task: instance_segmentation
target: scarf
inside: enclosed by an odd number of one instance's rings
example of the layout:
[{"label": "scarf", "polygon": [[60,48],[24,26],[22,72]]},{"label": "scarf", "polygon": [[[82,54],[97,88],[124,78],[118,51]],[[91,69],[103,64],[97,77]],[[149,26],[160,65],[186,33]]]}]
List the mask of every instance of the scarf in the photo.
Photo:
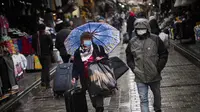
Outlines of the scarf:
[{"label": "scarf", "polygon": [[80,54],[82,61],[83,62],[88,61],[88,59],[92,56],[94,48],[93,49],[93,45],[92,44],[90,48],[85,49],[82,47],[80,47]]}]

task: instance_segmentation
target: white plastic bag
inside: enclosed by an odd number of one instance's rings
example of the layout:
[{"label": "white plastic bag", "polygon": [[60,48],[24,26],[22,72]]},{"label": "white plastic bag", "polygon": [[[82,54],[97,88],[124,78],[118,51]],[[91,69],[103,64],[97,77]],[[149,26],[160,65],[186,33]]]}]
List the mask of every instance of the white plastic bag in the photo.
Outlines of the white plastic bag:
[{"label": "white plastic bag", "polygon": [[160,39],[163,41],[166,48],[169,48],[169,42],[170,44],[169,40],[170,42],[169,37],[169,36],[163,32],[162,31],[159,35]]}]

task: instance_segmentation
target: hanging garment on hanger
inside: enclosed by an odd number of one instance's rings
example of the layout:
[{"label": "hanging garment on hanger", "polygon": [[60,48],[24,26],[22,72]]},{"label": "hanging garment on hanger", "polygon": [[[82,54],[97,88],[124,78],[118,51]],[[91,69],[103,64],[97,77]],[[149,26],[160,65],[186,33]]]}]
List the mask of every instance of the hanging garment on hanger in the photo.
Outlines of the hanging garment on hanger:
[{"label": "hanging garment on hanger", "polygon": [[18,77],[22,75],[23,74],[23,70],[21,64],[21,62],[19,61],[21,61],[19,57],[18,56],[14,54],[13,56],[12,54],[12,58],[14,65],[15,73],[15,77]]},{"label": "hanging garment on hanger", "polygon": [[8,73],[8,69],[4,59],[2,58],[4,57],[0,57],[0,75],[3,87],[2,86],[2,90],[3,94],[6,94],[11,87],[10,81],[8,75],[9,77]]},{"label": "hanging garment on hanger", "polygon": [[17,85],[17,82],[15,76],[14,68],[14,64],[11,56],[3,56],[3,60],[4,59],[8,69],[8,74],[11,86],[11,87]]},{"label": "hanging garment on hanger", "polygon": [[26,70],[27,66],[27,61],[26,57],[22,54],[19,53],[18,55],[19,61],[20,59],[21,65],[23,70]]},{"label": "hanging garment on hanger", "polygon": [[34,59],[33,55],[29,55],[26,57],[27,61],[27,70],[34,70]]},{"label": "hanging garment on hanger", "polygon": [[29,40],[29,37],[23,37],[21,38],[22,42],[22,52],[20,53],[27,55],[32,54],[33,49],[32,46],[32,45]]},{"label": "hanging garment on hanger", "polygon": [[61,8],[62,4],[62,0],[55,0],[57,8],[58,7],[60,6]]},{"label": "hanging garment on hanger", "polygon": [[4,16],[0,15],[0,29],[1,33],[0,31],[1,37],[3,35],[7,35],[8,30],[9,28],[9,24],[7,20]]}]

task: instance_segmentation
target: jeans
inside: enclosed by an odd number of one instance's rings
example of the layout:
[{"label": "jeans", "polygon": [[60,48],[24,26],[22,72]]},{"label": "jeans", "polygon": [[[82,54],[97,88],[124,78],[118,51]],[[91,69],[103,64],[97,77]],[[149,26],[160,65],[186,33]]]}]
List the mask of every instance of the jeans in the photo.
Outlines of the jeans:
[{"label": "jeans", "polygon": [[160,81],[157,82],[147,83],[148,84],[144,83],[137,83],[138,92],[140,97],[141,102],[140,103],[141,108],[141,112],[149,112],[149,107],[148,94],[148,90],[149,86],[152,92],[153,92],[154,98],[154,110],[157,112],[157,111],[161,111],[161,98],[160,85]]}]

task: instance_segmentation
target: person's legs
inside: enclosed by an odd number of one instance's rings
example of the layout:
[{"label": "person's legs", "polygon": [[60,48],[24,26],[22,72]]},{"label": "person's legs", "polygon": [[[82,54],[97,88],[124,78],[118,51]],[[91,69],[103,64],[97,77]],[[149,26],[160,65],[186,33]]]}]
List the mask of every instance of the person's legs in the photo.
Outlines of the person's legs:
[{"label": "person's legs", "polygon": [[154,108],[155,112],[161,112],[161,98],[160,85],[160,81],[156,82],[154,82],[149,84],[150,87],[153,93],[154,97]]},{"label": "person's legs", "polygon": [[140,99],[141,112],[149,112],[149,108],[148,93],[148,85],[143,83],[137,83],[137,86]]},{"label": "person's legs", "polygon": [[92,97],[90,96],[91,101],[93,106],[96,110],[96,112],[103,112],[104,110],[103,104],[104,100],[105,99],[101,96]]},{"label": "person's legs", "polygon": [[50,72],[50,67],[51,57],[49,56],[42,56],[41,59],[42,69],[41,80],[43,85],[44,83],[46,87],[50,87],[50,75],[49,70]]},{"label": "person's legs", "polygon": [[42,56],[41,55],[39,59],[40,59],[41,66],[42,64],[41,77],[41,86],[45,86],[46,85],[45,82],[45,78],[43,74],[45,74],[45,68],[44,70],[45,63],[44,65],[45,61],[44,63],[44,57]]},{"label": "person's legs", "polygon": [[45,65],[46,63],[45,76],[45,81],[46,87],[50,87],[50,71],[51,57],[50,56],[46,56],[46,60]]}]

